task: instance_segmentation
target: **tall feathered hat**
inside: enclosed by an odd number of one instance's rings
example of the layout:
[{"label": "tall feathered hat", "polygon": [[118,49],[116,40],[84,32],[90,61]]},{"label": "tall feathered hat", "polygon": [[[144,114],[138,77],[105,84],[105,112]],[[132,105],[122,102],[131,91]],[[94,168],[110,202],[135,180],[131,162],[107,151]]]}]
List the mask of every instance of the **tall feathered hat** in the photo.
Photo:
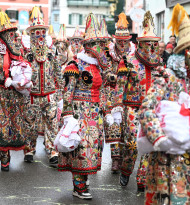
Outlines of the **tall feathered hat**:
[{"label": "tall feathered hat", "polygon": [[72,37],[68,37],[69,40],[76,39],[82,39],[80,40],[84,39],[84,36],[83,31],[82,33],[79,29],[79,26],[77,25],[75,29],[74,33]]},{"label": "tall feathered hat", "polygon": [[47,27],[44,23],[42,14],[39,7],[38,6],[34,6],[31,12],[30,13],[30,18],[29,18],[31,22],[30,28],[29,26],[26,30],[29,34],[30,29],[31,30],[37,28],[41,28],[48,29],[48,25]]},{"label": "tall feathered hat", "polygon": [[152,15],[151,15],[150,11],[147,11],[144,16],[144,19],[142,23],[143,27],[143,31],[140,37],[137,38],[138,41],[158,41],[162,38],[158,37],[157,36],[155,33],[155,27]]},{"label": "tall feathered hat", "polygon": [[48,35],[51,36],[52,39],[56,39],[56,36],[54,32],[53,25],[50,25],[48,31]]},{"label": "tall feathered hat", "polygon": [[186,48],[190,46],[190,20],[188,15],[186,11],[183,6],[182,6],[178,3],[173,9],[172,18],[168,27],[168,28],[172,27],[172,34],[180,37],[179,38],[177,45],[174,50],[174,53],[179,53]]},{"label": "tall feathered hat", "polygon": [[99,28],[100,28],[99,23],[97,19],[93,13],[90,13],[87,18],[86,22],[85,35],[85,39],[81,42],[84,44],[96,41],[104,41],[108,38],[110,37],[103,36]]},{"label": "tall feathered hat", "polygon": [[8,15],[3,11],[0,9],[0,32],[2,32],[6,30],[13,29],[17,30],[17,27],[13,26],[10,22]]},{"label": "tall feathered hat", "polygon": [[118,17],[119,17],[119,19],[116,25],[116,30],[115,35],[112,36],[116,39],[124,39],[122,40],[126,39],[124,40],[130,39],[133,37],[131,36],[130,36],[128,28],[128,24],[130,23],[128,23],[126,15],[124,13],[120,13]]}]

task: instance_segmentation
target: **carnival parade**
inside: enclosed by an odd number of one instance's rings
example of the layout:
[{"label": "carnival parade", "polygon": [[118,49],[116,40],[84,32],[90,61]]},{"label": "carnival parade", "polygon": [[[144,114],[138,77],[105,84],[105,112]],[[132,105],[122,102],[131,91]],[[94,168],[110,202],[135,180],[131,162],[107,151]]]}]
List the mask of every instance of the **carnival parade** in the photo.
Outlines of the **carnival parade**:
[{"label": "carnival parade", "polygon": [[[80,26],[76,25],[73,35],[68,36],[65,24],[59,24],[59,32],[55,33],[52,25],[45,25],[42,7],[34,6],[29,13],[30,26],[20,32],[19,26],[11,22],[7,12],[0,8],[0,160],[1,164],[0,179],[1,185],[0,204],[92,204],[165,205],[190,205],[190,59],[190,21],[188,12],[179,0],[173,7],[167,29],[170,33],[169,41],[166,45],[162,37],[158,35],[155,28],[155,20],[150,10],[145,11],[142,16],[141,31],[140,35],[135,35],[129,31],[129,20],[124,11],[119,14],[115,20],[115,34],[109,34],[107,22],[104,18],[100,19],[90,10],[85,19],[85,29],[81,30]],[[32,199],[30,195],[33,185],[26,185],[27,192],[21,193],[20,198],[12,193],[32,180],[36,189],[43,189],[38,185],[38,176],[40,182],[44,178],[44,183],[49,181],[49,189],[52,189],[51,184],[57,184],[53,187],[61,197],[62,191],[60,187],[66,188],[69,199],[60,198],[57,202],[49,197]],[[110,167],[105,169],[103,164],[110,160]],[[114,181],[114,185],[107,186],[106,177],[109,182]],[[111,194],[104,196],[105,190],[112,190]],[[45,163],[37,160],[42,156],[46,159]],[[36,168],[37,161],[44,168]],[[20,163],[15,173],[15,163]],[[39,149],[39,141],[44,147]],[[10,178],[14,182],[5,182]],[[44,169],[51,175],[45,174]],[[6,197],[7,189],[10,194]]]}]

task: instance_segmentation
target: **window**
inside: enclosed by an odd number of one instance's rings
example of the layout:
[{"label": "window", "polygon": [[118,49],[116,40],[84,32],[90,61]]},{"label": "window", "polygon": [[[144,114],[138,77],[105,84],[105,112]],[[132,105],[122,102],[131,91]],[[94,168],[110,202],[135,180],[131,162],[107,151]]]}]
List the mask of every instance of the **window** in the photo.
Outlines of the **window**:
[{"label": "window", "polygon": [[59,0],[53,0],[53,7],[58,6],[59,6]]},{"label": "window", "polygon": [[69,24],[72,25],[83,25],[83,15],[82,14],[74,13],[73,14],[69,14]]},{"label": "window", "polygon": [[164,20],[165,16],[165,12],[163,12],[165,11],[161,12],[156,15],[157,19],[157,36],[161,37],[161,38],[164,42],[164,36],[165,22]]},{"label": "window", "polygon": [[59,22],[59,14],[54,14],[54,22]]},{"label": "window", "polygon": [[11,20],[18,20],[18,11],[16,10],[6,10],[5,12],[8,16],[10,19]]}]

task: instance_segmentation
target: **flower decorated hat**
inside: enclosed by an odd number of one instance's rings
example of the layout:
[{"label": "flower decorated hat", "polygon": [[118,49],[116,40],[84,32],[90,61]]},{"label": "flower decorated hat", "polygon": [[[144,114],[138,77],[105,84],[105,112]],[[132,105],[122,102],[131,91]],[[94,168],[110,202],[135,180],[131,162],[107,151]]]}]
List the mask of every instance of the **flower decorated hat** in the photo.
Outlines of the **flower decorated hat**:
[{"label": "flower decorated hat", "polygon": [[156,36],[155,31],[153,18],[150,12],[151,11],[147,11],[144,16],[144,19],[142,23],[143,27],[143,31],[140,37],[137,38],[138,41],[160,41],[161,38]]},{"label": "flower decorated hat", "polygon": [[5,30],[13,29],[17,30],[17,27],[12,25],[7,14],[3,11],[0,9],[0,32],[7,31]]},{"label": "flower decorated hat", "polygon": [[174,49],[174,53],[178,54],[179,53],[183,50],[188,47],[190,47],[190,20],[188,15],[183,6],[182,6],[178,3],[173,9],[172,18],[168,27],[168,28],[172,27],[172,35],[174,35],[174,34],[179,37],[179,39],[177,45]]},{"label": "flower decorated hat", "polygon": [[90,13],[88,16],[86,21],[85,36],[84,40],[81,42],[84,44],[96,41],[105,41],[110,37],[104,36],[103,36],[100,30],[100,28],[99,23],[97,19],[93,13]]},{"label": "flower decorated hat", "polygon": [[118,17],[119,17],[119,19],[116,25],[117,28],[116,29],[115,35],[112,36],[116,39],[124,39],[122,40],[127,39],[125,40],[130,39],[133,37],[131,36],[130,36],[128,28],[128,24],[130,23],[128,23],[126,15],[124,13],[120,13]]},{"label": "flower decorated hat", "polygon": [[74,33],[72,37],[68,37],[69,40],[75,39],[79,39],[83,40],[84,38],[84,33],[80,31],[78,24],[75,29]]},{"label": "flower decorated hat", "polygon": [[52,39],[56,39],[56,36],[54,32],[53,25],[50,25],[48,31],[48,35],[51,36]]},{"label": "flower decorated hat", "polygon": [[48,29],[48,25],[47,27],[44,23],[42,14],[39,7],[37,6],[35,6],[30,13],[30,19],[31,23],[30,28],[29,26],[26,30],[29,34],[29,31],[33,29],[40,28]]}]

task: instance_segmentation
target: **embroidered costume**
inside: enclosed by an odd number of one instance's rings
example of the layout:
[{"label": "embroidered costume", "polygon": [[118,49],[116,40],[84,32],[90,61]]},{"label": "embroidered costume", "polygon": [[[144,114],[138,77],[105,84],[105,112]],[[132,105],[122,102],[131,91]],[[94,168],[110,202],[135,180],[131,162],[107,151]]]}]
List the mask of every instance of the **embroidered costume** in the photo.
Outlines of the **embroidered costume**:
[{"label": "embroidered costume", "polygon": [[[106,80],[105,85],[105,93],[107,97],[105,101],[105,117],[106,119],[104,124],[105,136],[105,141],[106,143],[110,143],[111,152],[112,164],[112,169],[113,173],[115,173],[119,170],[119,166],[122,160],[122,154],[121,154],[123,146],[124,140],[122,131],[121,124],[116,122],[116,116],[114,121],[114,119],[113,118],[113,123],[108,121],[112,119],[111,118],[110,109],[111,111],[114,100],[115,94],[115,89],[117,78],[117,69],[119,64],[122,59],[122,56],[125,55],[129,54],[131,51],[131,45],[129,40],[133,37],[129,35],[128,26],[128,22],[124,13],[119,14],[119,19],[116,25],[117,25],[117,29],[115,35],[112,36],[115,38],[115,43],[110,42],[108,50],[109,49],[108,59],[110,62],[112,70],[111,71],[107,71],[105,79]],[[102,31],[105,27],[106,29],[105,21],[101,21]]]},{"label": "embroidered costume", "polygon": [[[117,84],[115,90],[115,102],[114,106],[112,110],[112,116],[119,111],[123,112],[123,131],[125,146],[123,150],[123,159],[121,168],[120,184],[125,187],[128,184],[129,178],[134,168],[135,162],[137,158],[137,148],[136,143],[139,121],[138,110],[142,103],[142,101],[146,95],[151,84],[155,77],[158,73],[157,68],[160,64],[158,41],[161,39],[155,35],[153,29],[154,24],[153,19],[149,11],[144,16],[143,28],[144,26],[142,37],[137,38],[138,44],[137,49],[134,54],[123,58],[118,67],[117,74]],[[138,191],[144,191],[146,169],[148,164],[147,161],[147,155],[143,155],[145,156],[141,156],[140,164],[138,168],[136,179],[137,179],[137,183]],[[163,68],[161,67],[158,69],[163,70]]]},{"label": "embroidered costume", "polygon": [[[16,42],[16,33],[17,27],[14,27],[10,22],[7,14],[0,10],[0,62],[1,60],[0,67],[0,114],[1,118],[0,123],[0,152],[1,168],[4,172],[9,170],[10,155],[9,150],[20,150],[24,149],[25,143],[25,139],[23,133],[23,128],[22,124],[23,120],[22,112],[23,106],[23,98],[22,94],[15,90],[19,88],[19,84],[13,81],[10,70],[10,66],[12,61],[20,63],[23,61],[20,50],[20,46],[18,42]],[[25,65],[25,62],[22,63]]]},{"label": "embroidered costume", "polygon": [[46,150],[50,150],[49,156],[49,162],[53,164],[57,163],[57,157],[58,153],[54,149],[53,142],[58,132],[57,113],[56,85],[63,87],[63,81],[62,77],[61,68],[56,59],[52,54],[47,45],[46,40],[46,30],[49,26],[45,26],[40,12],[39,7],[34,7],[32,11],[30,19],[32,23],[30,27],[27,28],[27,32],[29,33],[30,37],[30,50],[27,54],[27,58],[31,64],[32,70],[32,81],[33,85],[30,96],[25,99],[24,114],[24,130],[27,137],[25,152],[25,162],[32,162],[33,158],[36,148],[36,142],[38,135],[38,124],[40,115],[44,116],[43,117],[43,121],[45,124],[45,134],[44,132]]},{"label": "embroidered costume", "polygon": [[100,90],[102,85],[102,68],[106,68],[107,64],[104,63],[102,58],[105,54],[104,49],[105,43],[105,39],[99,30],[98,21],[92,13],[87,17],[85,39],[83,40],[84,52],[78,53],[76,61],[69,62],[64,72],[64,76],[66,84],[64,91],[63,113],[64,123],[77,118],[80,128],[78,133],[81,138],[81,141],[78,147],[73,151],[69,153],[59,153],[59,171],[71,171],[73,175],[74,190],[73,195],[82,198],[93,198],[87,189],[86,182],[88,174],[96,174],[101,167],[102,144],[103,138],[103,124],[101,102],[101,94]]},{"label": "embroidered costume", "polygon": [[[149,141],[157,151],[150,153],[149,159],[149,163],[146,176],[146,182],[145,203],[146,205],[171,204],[189,204],[190,198],[189,186],[190,168],[189,159],[190,161],[190,155],[189,151],[182,155],[180,154],[179,150],[172,154],[166,154],[170,151],[171,145],[170,141],[161,128],[161,124],[155,114],[155,110],[161,100],[177,101],[179,97],[179,92],[183,89],[189,93],[189,88],[185,82],[185,68],[184,70],[185,59],[180,52],[189,47],[189,43],[190,35],[189,36],[190,23],[188,15],[181,5],[177,4],[174,8],[173,15],[170,26],[173,26],[173,31],[177,34],[179,28],[179,39],[177,47],[174,49],[175,55],[170,57],[168,64],[170,68],[167,69],[169,77],[168,79],[160,78],[154,81],[145,98],[142,104],[142,106],[139,112],[140,116],[140,122],[147,137]],[[163,152],[159,151],[163,149]],[[188,150],[190,150],[189,146]]]}]

